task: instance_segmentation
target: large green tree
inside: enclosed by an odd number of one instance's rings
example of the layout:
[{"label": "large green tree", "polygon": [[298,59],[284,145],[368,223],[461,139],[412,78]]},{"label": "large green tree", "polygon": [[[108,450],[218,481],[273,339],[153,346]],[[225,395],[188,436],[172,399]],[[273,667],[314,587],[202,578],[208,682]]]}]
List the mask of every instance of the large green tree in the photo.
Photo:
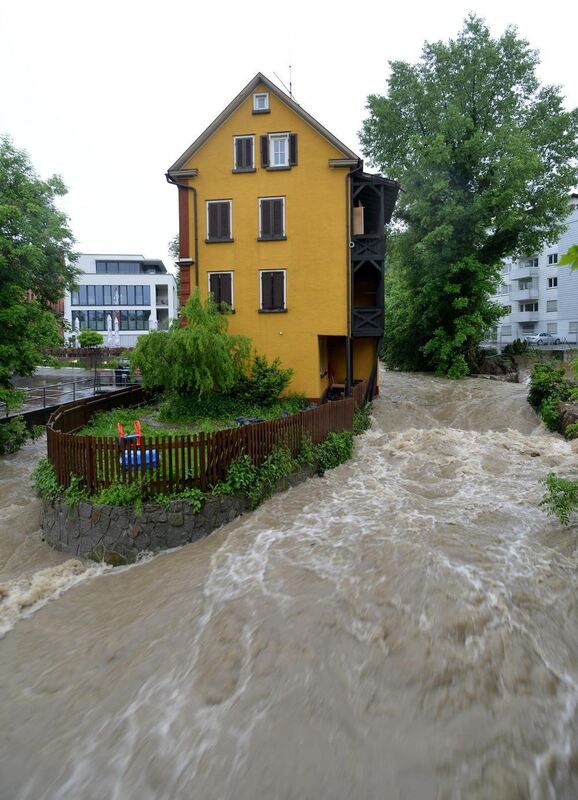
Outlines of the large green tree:
[{"label": "large green tree", "polygon": [[41,359],[40,348],[59,342],[59,324],[55,313],[51,306],[62,297],[65,289],[73,287],[76,274],[74,266],[73,240],[66,215],[56,206],[56,199],[66,193],[66,187],[57,175],[43,181],[35,172],[26,153],[17,149],[6,136],[0,139],[0,387],[10,387],[10,377],[15,374],[30,374]]},{"label": "large green tree", "polygon": [[575,156],[578,151],[578,111],[566,111],[558,87],[540,85],[536,76],[538,56],[512,27],[493,39],[483,20],[471,15],[454,41],[425,43],[419,63],[392,62],[386,96],[371,94],[361,136],[364,153],[373,165],[399,180],[403,187],[397,211],[398,231],[392,236],[387,281],[384,357],[389,366],[410,369],[432,369],[456,378],[467,373],[475,360],[476,349],[488,328],[497,322],[502,311],[490,299],[498,280],[501,259],[506,255],[529,254],[542,249],[543,243],[555,241],[563,230],[569,191],[578,180]]}]

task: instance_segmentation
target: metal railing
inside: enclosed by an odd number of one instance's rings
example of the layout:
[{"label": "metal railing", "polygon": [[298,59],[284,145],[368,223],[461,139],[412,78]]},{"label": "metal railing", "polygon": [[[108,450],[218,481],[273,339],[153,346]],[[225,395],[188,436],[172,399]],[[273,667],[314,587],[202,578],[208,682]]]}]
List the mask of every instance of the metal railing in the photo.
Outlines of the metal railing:
[{"label": "metal railing", "polygon": [[82,378],[70,381],[61,381],[56,383],[35,387],[16,388],[23,398],[17,409],[12,409],[0,400],[0,414],[7,417],[11,414],[47,408],[57,405],[61,405],[81,399],[97,395],[115,388],[124,388],[135,383],[129,379],[127,371],[122,370],[122,376],[117,369],[116,373],[98,373],[94,376]]}]

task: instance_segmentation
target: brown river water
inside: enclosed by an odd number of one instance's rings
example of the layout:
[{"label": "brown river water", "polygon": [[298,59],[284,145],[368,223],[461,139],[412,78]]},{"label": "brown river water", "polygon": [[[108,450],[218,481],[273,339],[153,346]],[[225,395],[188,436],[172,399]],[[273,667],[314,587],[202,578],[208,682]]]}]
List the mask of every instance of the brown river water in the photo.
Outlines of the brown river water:
[{"label": "brown river water", "polygon": [[38,534],[39,505],[30,497],[26,475],[43,448],[40,442],[0,462],[0,580],[3,584],[6,634],[0,642],[0,800],[147,800],[191,798],[202,800],[381,800],[578,798],[578,525],[564,530],[537,507],[544,490],[538,481],[551,470],[578,478],[577,446],[545,431],[525,401],[525,387],[479,380],[451,382],[426,376],[385,373],[371,431],[357,440],[353,461],[275,498],[204,540],[118,571],[86,566],[49,551]]}]

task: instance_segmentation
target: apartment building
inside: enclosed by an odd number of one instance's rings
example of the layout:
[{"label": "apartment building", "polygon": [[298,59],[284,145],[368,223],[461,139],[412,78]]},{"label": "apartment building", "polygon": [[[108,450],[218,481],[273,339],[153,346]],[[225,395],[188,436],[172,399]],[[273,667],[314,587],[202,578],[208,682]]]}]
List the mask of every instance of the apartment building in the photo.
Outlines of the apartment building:
[{"label": "apartment building", "polygon": [[71,330],[66,336],[73,336],[75,331],[94,330],[104,334],[104,346],[134,347],[139,337],[151,330],[167,330],[177,314],[178,304],[175,279],[160,260],[145,259],[143,255],[133,254],[81,254],[77,263],[81,271],[76,291],[66,291],[64,301],[64,317]]},{"label": "apartment building", "polygon": [[216,301],[230,306],[229,331],[250,337],[257,351],[293,369],[292,390],[314,399],[323,398],[329,388],[346,391],[358,380],[376,381],[377,355],[384,325],[383,292],[385,232],[399,192],[398,182],[364,172],[361,159],[260,72],[176,161],[168,170],[167,179],[178,187],[181,304],[198,288],[203,298],[211,292]]},{"label": "apartment building", "polygon": [[571,245],[578,244],[578,194],[571,194],[566,230],[558,242],[547,246],[540,252],[532,253],[517,259],[505,259],[502,272],[502,282],[494,299],[508,311],[492,332],[491,340],[501,345],[539,333],[549,333],[562,343],[578,343],[578,271],[572,271],[569,266],[558,267],[558,261]]}]

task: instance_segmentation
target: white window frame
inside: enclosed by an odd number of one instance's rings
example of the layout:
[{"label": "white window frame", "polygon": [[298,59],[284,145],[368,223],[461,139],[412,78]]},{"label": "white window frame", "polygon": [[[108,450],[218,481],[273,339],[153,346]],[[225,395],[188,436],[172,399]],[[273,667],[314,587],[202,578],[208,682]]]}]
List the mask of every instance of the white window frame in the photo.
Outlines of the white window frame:
[{"label": "white window frame", "polygon": [[[259,239],[263,238],[262,237],[262,214],[261,205],[262,201],[279,200],[283,200],[283,229],[282,238],[286,238],[286,200],[285,196],[268,196],[266,197],[258,197],[258,213],[259,223],[258,227],[259,235]],[[264,270],[267,271],[275,271],[273,270]],[[271,239],[271,241],[275,241],[275,239]]]},{"label": "white window frame", "polygon": [[[250,169],[255,170],[255,135],[248,135],[239,135],[233,137],[233,158],[234,170],[241,170]],[[240,139],[252,139],[252,163],[250,168],[246,167],[240,168],[237,165],[236,157],[237,153],[236,148],[236,141]]]},{"label": "white window frame", "polygon": [[[233,226],[232,203],[232,199],[215,199],[206,201],[206,240],[212,242],[227,242],[233,240]],[[230,211],[230,239],[210,239],[209,222],[209,205],[216,203],[225,203],[229,203]]]},{"label": "white window frame", "polygon": [[265,311],[274,313],[275,310],[263,309],[262,300],[262,275],[265,273],[282,273],[284,278],[283,283],[283,311],[287,311],[287,271],[285,268],[281,269],[273,268],[275,269],[263,269],[259,270],[259,311]]},{"label": "white window frame", "polygon": [[510,324],[506,325],[502,325],[501,328],[501,335],[504,336],[511,336],[512,334],[512,326],[513,325]]},{"label": "white window frame", "polygon": [[[279,133],[269,134],[269,169],[277,169],[288,168],[290,165],[290,135],[287,131],[286,133]],[[274,141],[285,141],[285,151],[286,159],[284,164],[274,164]]]},{"label": "white window frame", "polygon": [[548,254],[548,265],[556,265],[558,262],[558,253]]},{"label": "white window frame", "polygon": [[212,270],[207,272],[207,290],[208,294],[211,294],[210,283],[210,276],[216,274],[220,275],[223,274],[229,274],[231,277],[231,307],[234,311],[235,307],[234,286],[234,270]]},{"label": "white window frame", "polygon": [[[558,309],[558,303],[557,299],[555,300],[547,300],[546,305],[546,312],[549,313],[557,313]],[[550,308],[551,304],[555,304],[556,308]]]},{"label": "white window frame", "polygon": [[557,321],[552,323],[547,323],[547,333],[553,335],[557,335],[558,333],[558,325]]},{"label": "white window frame", "polygon": [[[262,113],[270,110],[269,105],[269,92],[258,92],[253,94],[253,111],[260,112]],[[265,103],[263,108],[260,108],[258,104],[260,98],[265,98]]]},{"label": "white window frame", "polygon": [[578,333],[578,321],[571,321],[569,322],[568,331],[570,333]]},{"label": "white window frame", "polygon": [[532,257],[527,259],[526,258],[525,266],[529,268],[535,268],[539,266],[539,258],[535,256]]},{"label": "white window frame", "polygon": [[558,284],[558,280],[557,275],[556,277],[552,277],[548,278],[548,289],[552,289],[557,288]]}]

